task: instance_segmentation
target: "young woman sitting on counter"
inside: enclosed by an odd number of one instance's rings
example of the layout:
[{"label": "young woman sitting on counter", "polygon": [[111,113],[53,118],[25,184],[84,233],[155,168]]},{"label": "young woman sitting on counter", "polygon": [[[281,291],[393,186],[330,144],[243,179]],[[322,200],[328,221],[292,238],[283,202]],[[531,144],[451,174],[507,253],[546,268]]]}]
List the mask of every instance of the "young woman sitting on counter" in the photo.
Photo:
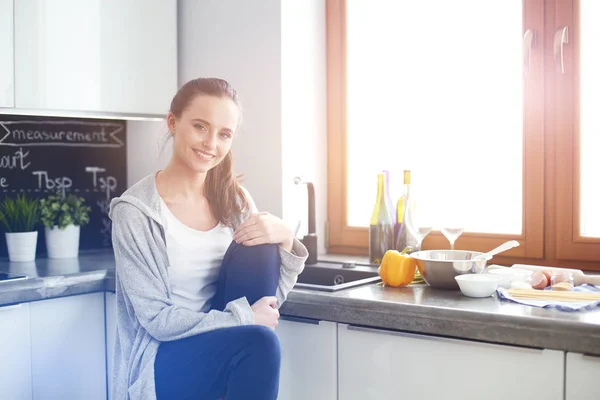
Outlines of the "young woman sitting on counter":
[{"label": "young woman sitting on counter", "polygon": [[248,192],[239,185],[233,172],[231,147],[241,120],[241,107],[237,94],[227,81],[214,78],[194,79],[182,86],[172,100],[167,120],[173,143],[172,157],[165,169],[144,178],[112,201],[110,214],[113,224],[113,244],[116,262],[117,335],[115,344],[113,380],[113,399],[155,399],[254,399],[277,399],[280,362],[279,342],[273,330],[278,324],[278,309],[295,283],[308,254],[291,230],[281,219],[264,212],[258,212]]}]

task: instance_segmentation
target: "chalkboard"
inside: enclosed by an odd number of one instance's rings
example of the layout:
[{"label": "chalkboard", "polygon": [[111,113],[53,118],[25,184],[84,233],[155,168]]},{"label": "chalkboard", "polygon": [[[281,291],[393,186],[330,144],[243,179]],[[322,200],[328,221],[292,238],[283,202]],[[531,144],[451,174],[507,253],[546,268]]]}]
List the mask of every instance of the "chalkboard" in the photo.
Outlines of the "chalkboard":
[{"label": "chalkboard", "polygon": [[[0,115],[0,199],[24,193],[28,196],[41,198],[57,192],[74,194],[84,198],[92,210],[90,214],[90,223],[81,227],[80,250],[111,247],[111,222],[107,215],[111,198],[121,195],[126,188],[126,121],[101,119],[44,117],[15,115]],[[37,251],[38,255],[45,254],[45,236],[40,222]],[[0,238],[0,257],[7,257],[6,241],[3,234]]]}]

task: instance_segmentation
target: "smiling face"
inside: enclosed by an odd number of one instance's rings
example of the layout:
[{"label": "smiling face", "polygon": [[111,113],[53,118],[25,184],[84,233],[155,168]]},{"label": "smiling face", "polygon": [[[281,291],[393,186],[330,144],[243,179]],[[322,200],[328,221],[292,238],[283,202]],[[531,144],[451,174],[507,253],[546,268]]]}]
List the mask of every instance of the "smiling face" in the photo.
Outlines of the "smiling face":
[{"label": "smiling face", "polygon": [[207,95],[197,95],[189,104],[178,117],[170,112],[168,116],[168,124],[173,137],[173,157],[196,173],[205,173],[219,164],[230,151],[234,134],[240,118],[240,110],[233,100],[227,97],[219,97]]}]

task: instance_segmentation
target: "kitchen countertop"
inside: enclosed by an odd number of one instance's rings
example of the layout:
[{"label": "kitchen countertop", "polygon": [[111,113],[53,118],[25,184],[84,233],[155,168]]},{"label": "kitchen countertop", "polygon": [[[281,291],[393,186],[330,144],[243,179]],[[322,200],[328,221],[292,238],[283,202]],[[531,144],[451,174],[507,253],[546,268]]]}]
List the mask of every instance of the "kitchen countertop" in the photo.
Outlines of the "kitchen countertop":
[{"label": "kitchen countertop", "polygon": [[[362,286],[333,293],[300,289],[292,289],[280,311],[282,315],[388,329],[512,345],[552,349],[600,355],[600,308],[591,311],[569,312],[527,306],[500,300],[496,298],[473,299],[465,297],[458,291],[447,291],[435,289],[423,284],[400,288],[383,287],[375,284]],[[65,296],[104,291],[114,291],[114,259],[111,251],[81,252],[79,259],[59,260],[39,259],[31,263],[11,263],[0,259],[0,271],[28,275],[30,279],[14,282],[0,282],[0,306]]]},{"label": "kitchen countertop", "polygon": [[0,259],[0,271],[16,274],[27,275],[29,279],[12,282],[8,281],[0,281],[0,306],[65,296],[105,291],[111,288],[114,292],[114,275],[115,265],[113,253],[109,251],[91,251],[89,252],[81,252],[78,259],[55,259],[39,258],[33,262],[9,262],[5,259]]},{"label": "kitchen countertop", "polygon": [[567,351],[600,355],[600,309],[588,311],[570,312],[527,306],[507,301],[501,301],[496,297],[477,299],[464,297],[460,291],[449,291],[432,288],[425,284],[413,285],[403,288],[383,287],[375,284],[362,286],[334,293],[318,292],[296,289],[291,292],[281,310],[281,314],[298,317],[333,321],[349,324],[474,340],[487,342]]}]

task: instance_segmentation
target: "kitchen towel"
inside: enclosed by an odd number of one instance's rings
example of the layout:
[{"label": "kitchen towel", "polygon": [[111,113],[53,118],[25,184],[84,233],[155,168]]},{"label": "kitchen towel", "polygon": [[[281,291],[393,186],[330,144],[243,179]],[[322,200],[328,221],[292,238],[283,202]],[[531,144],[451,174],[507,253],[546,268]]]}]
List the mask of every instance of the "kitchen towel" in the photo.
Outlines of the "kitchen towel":
[{"label": "kitchen towel", "polygon": [[[562,311],[573,311],[590,310],[600,306],[600,301],[586,302],[562,302],[554,300],[532,300],[516,299],[512,297],[506,289],[499,287],[497,291],[499,298],[526,305],[545,308],[555,308]],[[591,292],[600,293],[600,287],[588,284],[584,284],[574,288],[573,291],[578,292]],[[545,289],[550,291],[550,288]]]}]

